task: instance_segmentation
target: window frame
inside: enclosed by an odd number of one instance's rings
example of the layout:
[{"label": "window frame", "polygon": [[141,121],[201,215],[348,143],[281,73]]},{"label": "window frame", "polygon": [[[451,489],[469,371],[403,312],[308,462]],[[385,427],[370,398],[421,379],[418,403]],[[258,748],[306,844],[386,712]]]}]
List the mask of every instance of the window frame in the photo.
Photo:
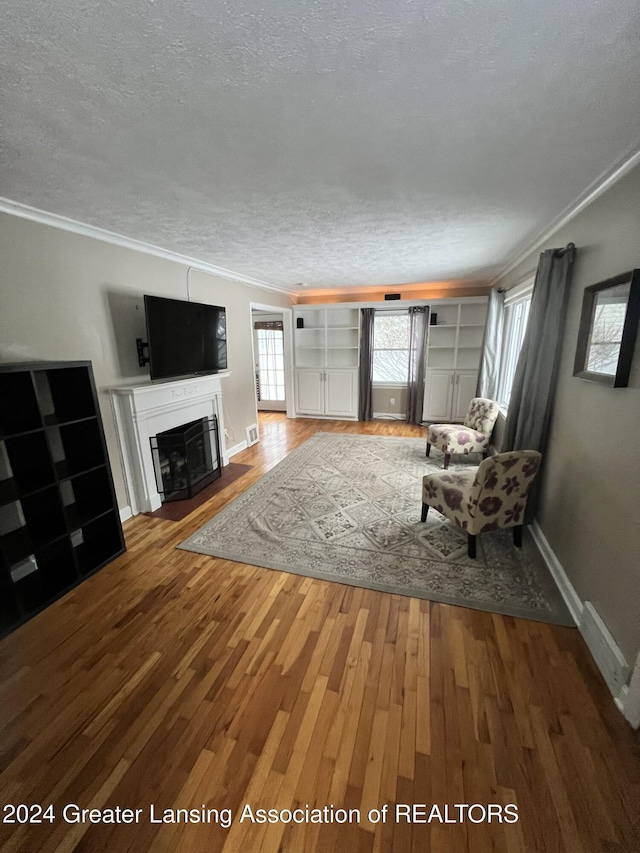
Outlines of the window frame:
[{"label": "window frame", "polygon": [[531,302],[534,284],[534,278],[530,278],[526,282],[510,291],[505,298],[503,313],[503,330],[500,359],[500,371],[496,396],[501,413],[506,414],[508,410],[517,364],[529,321]]}]

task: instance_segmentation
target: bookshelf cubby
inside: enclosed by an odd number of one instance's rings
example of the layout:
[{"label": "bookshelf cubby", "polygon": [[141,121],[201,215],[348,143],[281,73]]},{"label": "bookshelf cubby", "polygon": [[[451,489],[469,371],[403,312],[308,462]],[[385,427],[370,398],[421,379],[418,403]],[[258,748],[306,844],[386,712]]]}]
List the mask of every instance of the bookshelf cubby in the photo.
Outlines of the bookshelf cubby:
[{"label": "bookshelf cubby", "polygon": [[91,363],[83,362],[37,362],[0,365],[0,637],[14,629],[123,552],[125,548],[97,399]]}]

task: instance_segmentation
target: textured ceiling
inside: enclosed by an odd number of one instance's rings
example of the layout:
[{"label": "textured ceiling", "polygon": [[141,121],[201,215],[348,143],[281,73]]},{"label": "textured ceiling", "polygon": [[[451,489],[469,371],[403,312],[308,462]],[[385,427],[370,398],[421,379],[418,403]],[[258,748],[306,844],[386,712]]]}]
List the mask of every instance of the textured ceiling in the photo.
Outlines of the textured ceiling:
[{"label": "textured ceiling", "polygon": [[486,281],[532,240],[640,137],[640,6],[637,0],[349,0],[122,0],[4,0],[0,33],[1,121],[0,196],[97,226],[289,289],[302,280],[315,288],[447,280]]}]

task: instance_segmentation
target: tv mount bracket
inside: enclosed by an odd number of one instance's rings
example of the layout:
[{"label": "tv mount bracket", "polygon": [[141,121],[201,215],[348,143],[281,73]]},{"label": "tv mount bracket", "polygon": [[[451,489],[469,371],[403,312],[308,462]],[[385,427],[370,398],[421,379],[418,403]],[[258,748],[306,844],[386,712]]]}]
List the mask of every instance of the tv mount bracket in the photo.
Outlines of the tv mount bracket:
[{"label": "tv mount bracket", "polygon": [[149,356],[144,354],[144,349],[149,347],[148,342],[144,342],[141,338],[136,338],[137,351],[138,355],[138,362],[140,367],[143,367],[150,362]]}]

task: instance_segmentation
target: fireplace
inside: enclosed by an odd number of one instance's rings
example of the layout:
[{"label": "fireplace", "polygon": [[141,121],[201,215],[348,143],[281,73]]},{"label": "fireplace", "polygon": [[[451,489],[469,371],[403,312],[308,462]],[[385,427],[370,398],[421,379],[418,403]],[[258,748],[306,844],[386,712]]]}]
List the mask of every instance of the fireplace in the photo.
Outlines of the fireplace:
[{"label": "fireplace", "polygon": [[215,416],[218,430],[219,466],[227,465],[229,461],[225,440],[224,409],[222,395],[222,381],[231,374],[225,373],[210,376],[192,377],[161,383],[142,383],[110,389],[122,455],[123,471],[127,493],[130,505],[120,512],[123,519],[141,512],[153,512],[163,504],[158,489],[159,484],[155,468],[150,438],[179,426]]},{"label": "fireplace", "polygon": [[172,428],[153,436],[150,440],[156,478],[157,489],[163,503],[191,498],[221,475],[220,447],[217,417],[213,415]]}]

